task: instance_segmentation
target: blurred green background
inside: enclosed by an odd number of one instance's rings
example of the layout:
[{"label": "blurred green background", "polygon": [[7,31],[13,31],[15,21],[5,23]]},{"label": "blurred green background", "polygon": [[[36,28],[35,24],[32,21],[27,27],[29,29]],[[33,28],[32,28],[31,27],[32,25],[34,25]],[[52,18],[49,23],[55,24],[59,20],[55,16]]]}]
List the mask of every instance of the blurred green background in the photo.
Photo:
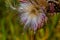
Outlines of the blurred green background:
[{"label": "blurred green background", "polygon": [[60,13],[58,13],[53,16],[48,16],[48,21],[47,25],[46,23],[44,27],[38,30],[37,30],[36,34],[32,33],[34,32],[29,30],[27,32],[23,32],[23,26],[21,22],[20,23],[19,13],[15,10],[11,9],[10,7],[11,3],[14,7],[17,7],[19,3],[17,0],[0,0],[0,40],[60,40]]}]

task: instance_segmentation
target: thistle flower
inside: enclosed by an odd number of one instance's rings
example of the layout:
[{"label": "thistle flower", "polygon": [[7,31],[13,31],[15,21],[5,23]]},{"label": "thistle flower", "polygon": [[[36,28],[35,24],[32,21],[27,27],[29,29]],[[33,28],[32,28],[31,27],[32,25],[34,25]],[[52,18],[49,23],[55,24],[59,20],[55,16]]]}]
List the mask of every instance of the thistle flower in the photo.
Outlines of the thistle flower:
[{"label": "thistle flower", "polygon": [[[39,10],[41,12],[37,12],[38,10],[33,11],[35,12],[30,12],[34,9],[35,9],[33,5],[31,3],[27,2],[25,3],[21,3],[19,10],[21,14],[20,19],[21,17],[21,22],[24,23],[24,29],[28,28],[27,27],[33,30],[34,30],[34,32],[39,28],[43,27],[46,17],[46,16],[42,8]],[[35,15],[35,13],[36,13],[36,14]]]}]

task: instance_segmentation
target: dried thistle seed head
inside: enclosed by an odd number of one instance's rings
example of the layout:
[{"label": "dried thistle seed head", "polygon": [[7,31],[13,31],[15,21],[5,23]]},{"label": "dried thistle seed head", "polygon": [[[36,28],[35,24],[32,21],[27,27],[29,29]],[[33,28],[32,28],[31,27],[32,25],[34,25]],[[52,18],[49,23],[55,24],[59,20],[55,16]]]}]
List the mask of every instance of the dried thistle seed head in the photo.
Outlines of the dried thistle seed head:
[{"label": "dried thistle seed head", "polygon": [[[20,8],[22,8],[24,12],[24,13],[21,13],[20,18],[21,18],[21,22],[24,23],[24,29],[28,29],[28,28],[34,30],[34,34],[38,28],[40,28],[43,27],[46,15],[44,13],[43,9],[41,8],[41,10],[40,9],[37,10],[37,8],[33,4],[30,3],[31,2],[21,3]],[[22,11],[22,10],[21,10]],[[40,11],[39,10],[40,10]],[[40,12],[41,11],[41,12]]]}]

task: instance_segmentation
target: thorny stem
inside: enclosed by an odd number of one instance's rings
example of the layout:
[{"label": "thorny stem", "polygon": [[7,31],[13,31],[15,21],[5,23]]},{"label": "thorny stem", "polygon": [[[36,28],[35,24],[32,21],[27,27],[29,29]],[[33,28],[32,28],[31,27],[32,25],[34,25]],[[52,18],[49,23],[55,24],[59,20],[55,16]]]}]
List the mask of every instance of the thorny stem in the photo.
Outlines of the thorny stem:
[{"label": "thorny stem", "polygon": [[36,32],[34,35],[34,40],[36,40]]}]

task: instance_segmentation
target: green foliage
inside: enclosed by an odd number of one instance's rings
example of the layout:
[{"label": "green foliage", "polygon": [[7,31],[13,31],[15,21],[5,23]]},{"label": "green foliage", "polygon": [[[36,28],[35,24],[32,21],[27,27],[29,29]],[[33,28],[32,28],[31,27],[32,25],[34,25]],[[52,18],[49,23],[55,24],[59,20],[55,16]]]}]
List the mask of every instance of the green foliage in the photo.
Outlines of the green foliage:
[{"label": "green foliage", "polygon": [[[55,35],[58,35],[55,33],[56,32],[56,30],[58,30],[58,29],[56,29],[59,22],[58,22],[60,20],[59,17],[60,17],[60,14],[59,13],[51,17],[52,16],[48,17],[48,23],[44,26],[44,28],[38,30],[36,34],[33,33],[33,31],[28,30],[29,32],[23,32],[23,26],[22,23],[20,23],[20,18],[19,19],[18,12],[16,10],[10,9],[10,5],[13,5],[14,7],[18,6],[19,2],[17,0],[0,0],[0,35],[2,35],[2,36],[0,36],[0,40],[52,40],[52,39],[55,40],[58,37],[58,40],[60,40],[59,38],[60,38],[60,36],[55,36]],[[60,25],[59,25],[59,28],[60,28]],[[59,33],[59,31],[57,33]],[[53,34],[55,34],[53,35]],[[54,32],[55,31],[55,32]],[[35,37],[35,38],[34,38]]]}]

